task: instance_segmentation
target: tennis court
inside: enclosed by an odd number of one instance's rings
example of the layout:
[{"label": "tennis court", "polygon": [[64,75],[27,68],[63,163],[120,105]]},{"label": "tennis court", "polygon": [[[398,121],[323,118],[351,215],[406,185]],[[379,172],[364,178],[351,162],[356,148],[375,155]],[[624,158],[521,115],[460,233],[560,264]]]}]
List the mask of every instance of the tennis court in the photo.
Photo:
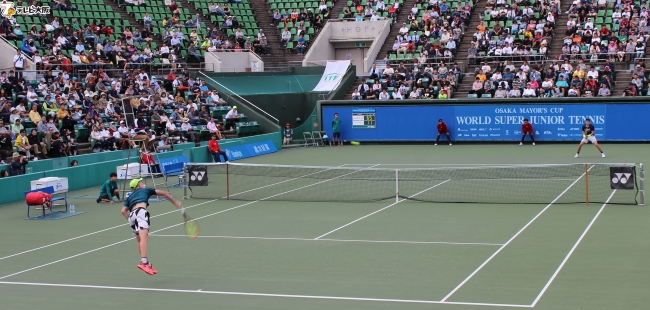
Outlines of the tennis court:
[{"label": "tennis court", "polygon": [[[149,258],[160,273],[152,277],[137,269],[136,245],[117,205],[95,204],[96,188],[69,194],[69,201],[85,214],[56,221],[26,221],[23,203],[0,207],[0,273],[0,301],[5,309],[109,309],[144,306],[153,309],[206,308],[237,309],[469,309],[518,308],[555,309],[645,309],[650,301],[646,288],[650,286],[648,206],[604,204],[626,194],[605,188],[603,203],[559,203],[565,196],[584,191],[583,174],[547,185],[533,185],[504,182],[502,186],[489,185],[491,199],[499,196],[510,203],[435,203],[390,199],[357,203],[352,195],[373,189],[369,186],[334,177],[306,180],[300,177],[287,179],[277,188],[248,185],[247,191],[261,190],[264,194],[252,200],[190,199],[183,201],[188,213],[201,224],[201,237],[191,241],[185,236],[180,215],[169,202],[155,202],[150,207],[152,227]],[[603,159],[591,145],[583,150],[580,158],[573,158],[575,145],[538,145],[534,146],[484,145],[431,146],[427,145],[372,145],[292,149],[244,161],[259,164],[298,165],[346,168],[353,175],[364,168],[411,169],[438,167],[474,167],[539,164],[606,163],[650,163],[647,145],[603,144],[608,157]],[[412,189],[408,195],[425,195],[431,191],[473,191],[477,183],[459,184],[441,180]],[[523,197],[521,191],[534,193],[536,186],[549,193],[548,203],[513,203],[509,196]],[[282,201],[282,195],[293,198],[323,195],[314,189],[323,189],[333,202]],[[229,189],[232,196],[242,191],[245,182],[235,183]],[[173,187],[172,194],[181,198],[184,190]],[[340,181],[341,192],[330,191]]]}]

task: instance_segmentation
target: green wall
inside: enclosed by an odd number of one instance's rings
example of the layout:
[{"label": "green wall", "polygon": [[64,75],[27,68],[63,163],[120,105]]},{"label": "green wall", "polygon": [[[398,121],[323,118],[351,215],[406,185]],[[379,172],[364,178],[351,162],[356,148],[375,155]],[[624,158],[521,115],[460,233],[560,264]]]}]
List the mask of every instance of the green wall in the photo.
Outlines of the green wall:
[{"label": "green wall", "polygon": [[[282,129],[286,123],[290,123],[292,128],[301,127],[306,121],[315,109],[317,101],[323,99],[324,92],[311,92],[320,79],[325,67],[294,67],[291,72],[263,73],[212,73],[207,75],[216,80],[279,120],[279,124]],[[352,66],[346,74],[338,88],[331,94],[334,101],[343,98],[355,80],[356,67]],[[286,82],[282,85],[276,84],[281,80],[272,81],[267,78],[276,78],[280,79],[295,78],[303,82],[308,79],[313,79],[311,87],[307,88],[302,91],[288,90]],[[238,87],[247,89],[245,91],[239,92],[229,86],[231,78],[238,80]],[[227,102],[235,101],[240,102],[239,98],[228,96]],[[215,83],[210,84],[228,95],[228,92],[223,90]],[[298,134],[294,128],[294,137],[302,137],[302,130]],[[247,104],[239,104],[249,111]],[[315,71],[319,75],[304,75],[314,73]],[[301,123],[296,122],[297,117],[301,119]],[[314,128],[313,122],[307,127]],[[255,118],[248,118],[255,121]]]},{"label": "green wall", "polygon": [[[120,151],[89,154],[31,162],[27,165],[33,169],[33,173],[0,179],[0,187],[2,191],[0,198],[0,205],[24,200],[24,191],[31,190],[30,182],[44,177],[68,177],[69,191],[81,190],[102,185],[107,179],[111,172],[115,172],[115,167],[127,164],[128,150]],[[210,162],[206,146],[208,141],[203,141],[201,147],[195,147],[191,143],[175,145],[175,151],[158,154],[161,159],[176,156],[186,155],[193,162]],[[273,133],[235,139],[228,139],[219,143],[223,147],[241,145],[268,140],[272,141],[279,151],[282,146],[281,133]],[[136,150],[132,150],[132,158],[130,162],[139,162],[139,154]],[[69,163],[75,158],[80,162],[78,167],[69,167]],[[0,169],[7,170],[9,165],[1,165]]]}]

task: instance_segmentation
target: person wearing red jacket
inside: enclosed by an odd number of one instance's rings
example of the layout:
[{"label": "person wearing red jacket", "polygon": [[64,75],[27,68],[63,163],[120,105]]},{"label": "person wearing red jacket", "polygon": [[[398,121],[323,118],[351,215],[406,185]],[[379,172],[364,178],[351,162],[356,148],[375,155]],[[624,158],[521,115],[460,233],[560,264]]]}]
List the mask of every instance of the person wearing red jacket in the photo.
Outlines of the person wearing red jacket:
[{"label": "person wearing red jacket", "polygon": [[446,124],[444,123],[442,119],[439,119],[437,126],[438,133],[435,144],[433,145],[438,145],[438,143],[442,134],[444,133],[445,134],[450,146],[452,145],[448,128]]},{"label": "person wearing red jacket", "polygon": [[527,134],[529,135],[533,146],[535,145],[535,142],[533,134],[533,127],[531,123],[529,123],[528,119],[524,119],[523,123],[522,124],[522,136],[521,140],[519,144],[520,146],[524,144],[523,143]]},{"label": "person wearing red jacket", "polygon": [[212,136],[211,134],[211,139],[209,142],[208,146],[210,153],[213,157],[214,162],[220,163],[221,161],[220,155],[224,157],[225,162],[229,162],[228,156],[227,156],[226,152],[221,149],[217,140],[216,141],[217,136],[213,134]]}]

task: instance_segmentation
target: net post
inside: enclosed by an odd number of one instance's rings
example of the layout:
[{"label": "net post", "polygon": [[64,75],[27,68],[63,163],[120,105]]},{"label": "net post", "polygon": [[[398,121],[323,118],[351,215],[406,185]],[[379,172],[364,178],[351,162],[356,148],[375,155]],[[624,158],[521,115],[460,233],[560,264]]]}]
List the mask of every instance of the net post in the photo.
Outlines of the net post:
[{"label": "net post", "polygon": [[188,165],[189,164],[185,163],[183,165],[183,188],[183,199],[186,200],[188,199],[187,192],[188,184],[188,180],[186,177],[188,174]]},{"label": "net post", "polygon": [[395,198],[396,196],[396,203],[400,202],[399,201],[399,171],[397,168],[395,171],[395,179],[396,193]]},{"label": "net post", "polygon": [[640,196],[639,205],[644,205],[644,168],[642,163],[640,163],[639,167],[640,175],[640,179],[639,188]]},{"label": "net post", "polygon": [[588,170],[589,172],[588,165],[589,164],[584,164],[585,170],[585,176],[586,188],[585,186],[586,192],[586,205],[590,204],[589,203],[589,177]]},{"label": "net post", "polygon": [[229,163],[226,162],[225,165],[226,163],[226,199],[229,200]]}]

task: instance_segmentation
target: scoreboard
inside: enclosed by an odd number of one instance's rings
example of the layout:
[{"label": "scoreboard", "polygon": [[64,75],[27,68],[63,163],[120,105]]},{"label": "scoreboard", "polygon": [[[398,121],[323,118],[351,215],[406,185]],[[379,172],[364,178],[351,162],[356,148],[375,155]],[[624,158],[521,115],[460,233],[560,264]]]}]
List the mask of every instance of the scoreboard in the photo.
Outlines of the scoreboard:
[{"label": "scoreboard", "polygon": [[376,129],[376,116],[374,108],[352,108],[352,129]]}]

